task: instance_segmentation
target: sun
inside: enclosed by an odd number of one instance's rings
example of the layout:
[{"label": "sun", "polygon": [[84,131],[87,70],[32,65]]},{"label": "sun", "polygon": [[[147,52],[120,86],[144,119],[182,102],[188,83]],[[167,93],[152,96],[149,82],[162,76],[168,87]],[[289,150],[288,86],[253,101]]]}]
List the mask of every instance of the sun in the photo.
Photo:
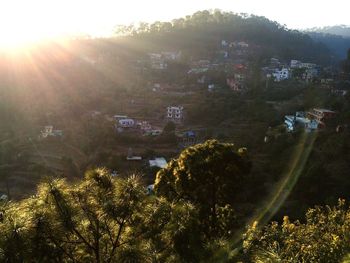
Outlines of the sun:
[{"label": "sun", "polygon": [[15,2],[5,1],[1,3],[0,30],[0,48],[4,49],[24,47],[44,39],[52,37],[57,33],[53,27],[52,22],[48,20],[47,22],[43,19],[47,18],[41,10],[27,4],[23,0],[20,4],[19,1],[13,1]]},{"label": "sun", "polygon": [[35,28],[28,29],[27,27],[22,28],[20,24],[13,24],[5,28],[2,26],[0,26],[0,49],[14,49],[23,48],[49,38],[52,36],[46,32]]},{"label": "sun", "polygon": [[[62,3],[64,1],[40,0],[1,0],[0,29],[0,48],[12,49],[21,47],[22,48],[27,46],[44,40],[48,40],[72,34],[77,31],[77,21],[79,21],[78,10],[70,10],[67,1],[64,6]],[[76,16],[72,16],[73,12]]]}]

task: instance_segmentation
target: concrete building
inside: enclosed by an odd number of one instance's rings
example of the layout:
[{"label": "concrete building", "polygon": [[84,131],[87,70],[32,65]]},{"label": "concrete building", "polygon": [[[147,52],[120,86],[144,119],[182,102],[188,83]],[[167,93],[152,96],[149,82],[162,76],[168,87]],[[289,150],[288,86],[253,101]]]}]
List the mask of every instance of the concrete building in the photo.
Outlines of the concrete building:
[{"label": "concrete building", "polygon": [[272,73],[272,75],[274,78],[276,82],[281,82],[279,81],[285,80],[290,78],[290,73],[288,68],[283,68],[280,70],[274,70],[276,71]]},{"label": "concrete building", "polygon": [[307,113],[307,118],[309,118],[311,120],[316,120],[318,123],[318,127],[321,128],[325,128],[327,123],[331,119],[335,117],[336,116],[336,112],[326,109],[315,108],[308,112]]},{"label": "concrete building", "polygon": [[158,157],[156,158],[155,158],[151,160],[149,160],[149,166],[152,167],[165,168],[167,166],[167,162],[165,158],[163,157]]},{"label": "concrete building", "polygon": [[126,128],[131,128],[135,126],[135,121],[133,119],[127,118],[125,119],[119,119],[117,125],[119,126],[117,127]]},{"label": "concrete building", "polygon": [[178,123],[182,121],[183,119],[183,107],[181,106],[171,106],[167,107],[167,112],[166,117],[168,121],[172,121],[176,123]]},{"label": "concrete building", "polygon": [[40,138],[55,137],[62,137],[63,135],[63,131],[61,130],[54,130],[52,125],[47,125],[49,126],[45,126],[43,130],[41,131]]},{"label": "concrete building", "polygon": [[288,131],[294,131],[298,128],[301,128],[305,130],[306,131],[313,131],[318,129],[318,122],[314,120],[311,120],[307,118],[301,116],[293,115],[287,115],[285,116],[285,120],[284,122]]}]

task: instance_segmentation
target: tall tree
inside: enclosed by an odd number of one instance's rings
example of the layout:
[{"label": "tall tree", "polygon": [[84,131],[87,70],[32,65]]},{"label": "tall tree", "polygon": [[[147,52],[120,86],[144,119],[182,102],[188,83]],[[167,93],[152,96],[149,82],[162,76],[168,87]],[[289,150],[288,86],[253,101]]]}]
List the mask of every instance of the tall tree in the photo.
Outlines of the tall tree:
[{"label": "tall tree", "polygon": [[204,143],[188,148],[181,153],[178,159],[172,160],[168,166],[158,172],[155,184],[155,190],[158,195],[163,196],[170,200],[186,200],[192,202],[199,208],[200,218],[203,223],[204,232],[209,236],[219,232],[222,234],[230,230],[228,225],[233,218],[233,207],[237,199],[239,190],[248,180],[248,176],[250,169],[250,164],[247,158],[245,149],[236,149],[233,144],[221,143],[215,140],[209,140]]}]

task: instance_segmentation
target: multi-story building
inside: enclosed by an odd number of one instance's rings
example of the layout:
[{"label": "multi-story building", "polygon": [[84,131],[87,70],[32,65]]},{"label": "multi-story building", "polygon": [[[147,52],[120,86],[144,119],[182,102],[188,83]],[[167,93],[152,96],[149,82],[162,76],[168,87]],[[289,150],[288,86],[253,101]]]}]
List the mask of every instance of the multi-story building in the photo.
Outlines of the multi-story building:
[{"label": "multi-story building", "polygon": [[289,68],[282,68],[281,70],[277,70],[273,73],[272,74],[272,75],[277,82],[284,80],[289,79],[290,75],[290,73],[288,69]]},{"label": "multi-story building", "polygon": [[178,123],[182,121],[183,119],[183,107],[181,106],[171,106],[167,107],[167,113],[166,118],[170,121],[174,121],[172,122]]},{"label": "multi-story building", "polygon": [[326,122],[330,119],[334,118],[336,114],[336,112],[327,109],[323,109],[315,108],[314,109],[308,112],[307,113],[307,118],[311,120],[315,120],[318,122],[318,126],[319,128],[323,128],[326,127]]}]

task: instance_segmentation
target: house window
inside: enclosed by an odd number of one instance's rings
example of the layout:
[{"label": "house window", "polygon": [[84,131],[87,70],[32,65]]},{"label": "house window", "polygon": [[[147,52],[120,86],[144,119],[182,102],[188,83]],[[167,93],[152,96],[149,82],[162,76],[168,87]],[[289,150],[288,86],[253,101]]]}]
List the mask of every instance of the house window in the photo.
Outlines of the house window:
[{"label": "house window", "polygon": [[168,117],[171,118],[172,116],[172,114],[170,113],[168,113]]},{"label": "house window", "polygon": [[178,114],[175,115],[176,118],[180,118],[180,115]]}]

